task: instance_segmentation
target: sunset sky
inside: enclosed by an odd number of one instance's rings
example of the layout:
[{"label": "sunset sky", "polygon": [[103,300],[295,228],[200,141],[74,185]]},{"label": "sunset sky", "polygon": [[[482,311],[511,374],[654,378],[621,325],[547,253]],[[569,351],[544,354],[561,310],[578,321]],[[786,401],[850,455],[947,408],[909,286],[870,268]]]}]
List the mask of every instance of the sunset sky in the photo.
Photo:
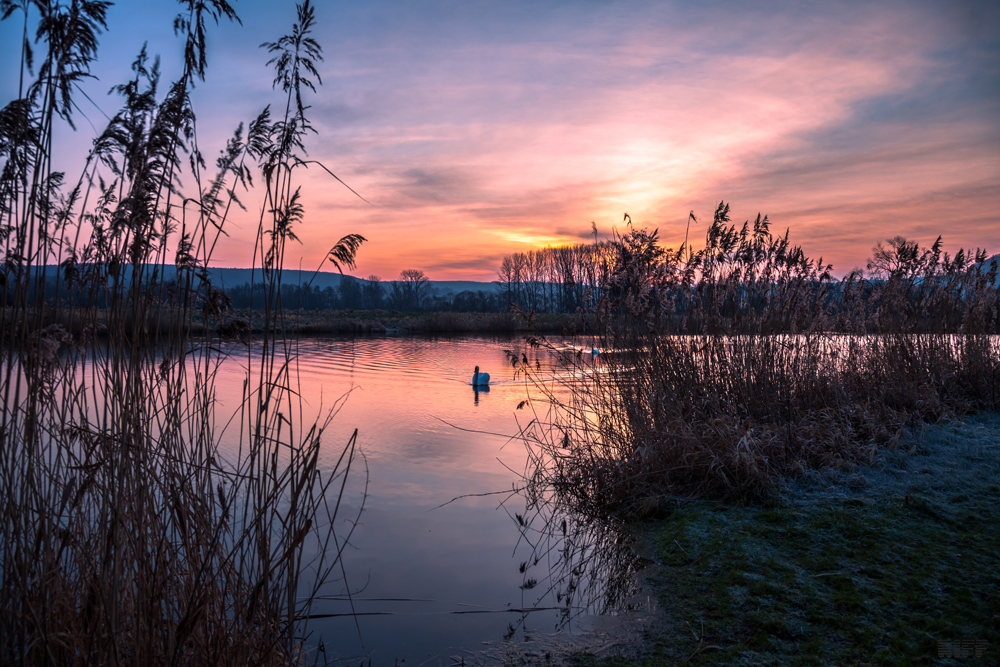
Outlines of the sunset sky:
[{"label": "sunset sky", "polygon": [[[313,269],[340,235],[355,232],[366,236],[355,275],[394,279],[402,269],[423,269],[431,279],[493,280],[504,253],[591,240],[591,220],[606,237],[627,212],[637,224],[658,228],[668,246],[681,243],[689,210],[704,221],[692,233],[696,247],[718,201],[727,200],[738,222],[762,212],[810,253],[833,263],[839,274],[863,264],[876,240],[900,234],[927,244],[942,233],[947,250],[978,246],[1000,253],[1000,4],[993,2],[524,2],[317,2],[317,38],[324,48],[323,86],[308,100],[317,134],[307,144],[310,152],[371,203],[361,201],[317,168],[299,173],[308,215],[288,266]],[[233,3],[244,25],[221,25],[210,33],[208,78],[196,91],[199,137],[205,156],[213,157],[239,121],[250,121],[267,103],[282,103],[259,43],[279,38],[295,19],[294,2],[242,1]],[[171,33],[176,4],[126,1],[111,8],[96,77],[84,87],[97,106],[81,98],[77,134],[64,131],[60,144],[71,175],[90,141],[119,103],[106,90],[129,77],[129,64],[146,39],[151,52],[161,54],[166,76],[177,72],[181,44]],[[216,255],[217,266],[248,266],[261,195],[252,192],[243,199],[252,213],[237,216]],[[0,25],[3,62],[17,63],[20,15]],[[0,75],[0,105],[17,95],[16,65]]]}]

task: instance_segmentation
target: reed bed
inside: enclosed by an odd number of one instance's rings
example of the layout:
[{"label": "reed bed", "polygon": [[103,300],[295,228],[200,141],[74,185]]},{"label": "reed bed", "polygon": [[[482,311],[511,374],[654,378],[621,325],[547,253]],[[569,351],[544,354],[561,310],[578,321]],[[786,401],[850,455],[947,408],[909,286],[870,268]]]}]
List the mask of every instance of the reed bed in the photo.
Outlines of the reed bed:
[{"label": "reed bed", "polygon": [[[397,311],[375,310],[362,311],[350,310],[334,311],[292,311],[286,317],[286,325],[289,330],[306,335],[337,334],[424,333],[513,333],[519,330],[520,320],[511,313],[454,313],[450,312],[406,313]],[[239,320],[248,324],[250,332],[261,332],[263,325],[263,320],[259,313],[254,316],[237,311],[233,314]]]},{"label": "reed bed", "polygon": [[[545,314],[533,316],[530,322],[514,313],[421,312],[406,312],[382,310],[292,310],[286,313],[284,320],[286,331],[302,335],[411,333],[416,334],[472,333],[489,334],[511,334],[520,332],[573,333],[580,321],[576,315],[560,314]],[[243,308],[227,312],[225,321],[216,328],[216,332],[237,336],[262,333],[266,323],[262,312],[252,313]]]},{"label": "reed bed", "polygon": [[575,331],[580,319],[575,315],[553,313],[533,314],[528,317],[515,311],[504,313],[483,313],[437,312],[413,315],[399,321],[401,328],[414,333],[462,333],[507,334],[523,332],[550,333],[572,335]]},{"label": "reed bed", "polygon": [[404,325],[410,331],[424,333],[514,333],[518,331],[519,319],[511,313],[459,313],[439,312],[416,317]]},{"label": "reed bed", "polygon": [[[0,662],[7,664],[298,664],[308,655],[310,602],[320,586],[341,576],[340,554],[349,535],[333,531],[355,454],[355,438],[336,446],[332,465],[320,465],[330,413],[307,420],[297,390],[294,341],[287,338],[279,288],[284,250],[304,216],[294,182],[308,125],[302,93],[315,87],[319,45],[312,39],[313,7],[302,4],[292,32],[267,46],[275,66],[275,85],[286,93],[282,113],[274,120],[269,109],[232,137],[211,176],[199,151],[190,91],[205,76],[207,24],[238,18],[226,0],[186,0],[174,24],[185,57],[181,75],[168,84],[160,80],[159,63],[143,50],[133,64],[134,79],[115,87],[123,105],[100,134],[75,183],[53,169],[53,127],[73,121],[75,81],[89,74],[110,3],[74,1],[6,4],[4,18],[24,21],[26,39],[22,59],[22,80],[29,81],[32,45],[39,76],[0,112],[0,296],[0,411]],[[231,342],[192,335],[203,323],[210,330],[228,321],[226,296],[209,282],[205,271],[240,189],[251,185],[251,173],[265,192],[254,259],[266,288],[265,302],[254,306],[266,322],[247,367],[241,407],[235,415],[216,414],[216,371]],[[330,253],[335,262],[351,264],[361,237],[344,237]],[[219,444],[226,428],[238,432],[239,452],[229,461]],[[176,281],[160,279],[168,262],[178,266]],[[68,286],[74,299],[55,298]],[[57,277],[44,267],[60,265]]]},{"label": "reed bed", "polygon": [[[849,469],[874,460],[898,443],[901,430],[924,420],[936,421],[972,411],[1000,409],[997,266],[984,263],[986,252],[945,254],[938,243],[927,249],[901,241],[873,259],[867,276],[856,272],[834,281],[830,266],[809,259],[785,237],[773,237],[766,217],[740,227],[730,224],[728,206],[720,204],[701,251],[661,249],[655,232],[634,229],[614,242],[615,253],[597,308],[588,315],[597,325],[598,364],[579,352],[561,354],[575,372],[555,386],[530,366],[520,368],[554,407],[529,422],[522,433],[534,459],[526,474],[529,485],[552,490],[580,507],[601,513],[612,507],[654,511],[667,498],[702,496],[744,499],[770,494],[784,479],[815,468]],[[553,342],[534,337],[532,344],[558,349]]]}]

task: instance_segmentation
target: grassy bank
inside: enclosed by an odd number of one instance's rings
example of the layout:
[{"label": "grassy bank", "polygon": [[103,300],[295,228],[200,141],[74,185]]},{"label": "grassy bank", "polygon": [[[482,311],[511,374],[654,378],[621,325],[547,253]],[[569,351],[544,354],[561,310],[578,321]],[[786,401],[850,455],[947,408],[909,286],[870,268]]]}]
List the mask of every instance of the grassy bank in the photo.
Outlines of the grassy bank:
[{"label": "grassy bank", "polygon": [[[535,314],[530,323],[523,317],[514,313],[407,312],[379,310],[344,310],[306,311],[284,312],[281,326],[283,335],[372,334],[398,334],[403,333],[426,334],[450,333],[501,334],[536,333],[562,335],[579,333],[582,327],[580,316],[575,314]],[[223,318],[207,317],[202,311],[154,310],[145,314],[145,319],[139,326],[149,333],[178,332],[199,337],[213,332],[231,336],[262,333],[265,327],[263,310],[236,309],[227,311]],[[26,320],[30,331],[56,325],[76,339],[108,336],[108,313],[102,309],[57,308],[47,305],[40,309],[32,309],[26,314],[3,308],[6,322]]]},{"label": "grassy bank", "polygon": [[[407,312],[378,310],[329,310],[323,311],[303,310],[285,313],[286,331],[302,335],[386,333],[464,333],[503,334],[533,332],[554,334],[575,333],[580,329],[580,316],[573,314],[535,314],[531,322],[514,313]],[[253,333],[261,331],[264,325],[260,314],[244,309],[233,311],[230,320],[245,323]]]},{"label": "grassy bank", "polygon": [[[667,619],[647,652],[647,664],[916,664],[949,659],[947,653],[981,652],[998,642],[1000,541],[996,538],[1000,416],[955,427],[970,415],[1000,413],[1000,295],[996,288],[997,264],[987,265],[984,250],[943,253],[940,241],[924,249],[913,243],[876,247],[867,275],[857,270],[835,281],[829,267],[769,232],[767,219],[731,226],[726,205],[720,204],[701,251],[663,249],[655,232],[633,229],[613,242],[614,257],[596,310],[598,357],[563,354],[568,372],[554,379],[526,364],[518,368],[542,397],[528,400],[533,417],[520,431],[531,458],[523,483],[530,501],[567,507],[583,516],[628,522],[663,513],[661,520],[643,529],[653,543],[649,555],[660,566],[654,580]],[[540,338],[528,341],[560,355],[560,346]]]},{"label": "grassy bank", "polygon": [[[649,634],[642,665],[838,665],[995,664],[1000,654],[1000,534],[1000,415],[992,414],[928,427],[921,433],[904,437],[873,466],[838,472],[814,472],[790,483],[770,501],[738,507],[707,501],[685,502],[639,528],[657,565],[648,569],[648,590],[659,598],[663,620]],[[583,654],[575,659],[584,665],[600,662]],[[627,664],[621,660],[604,660],[600,664]]]}]

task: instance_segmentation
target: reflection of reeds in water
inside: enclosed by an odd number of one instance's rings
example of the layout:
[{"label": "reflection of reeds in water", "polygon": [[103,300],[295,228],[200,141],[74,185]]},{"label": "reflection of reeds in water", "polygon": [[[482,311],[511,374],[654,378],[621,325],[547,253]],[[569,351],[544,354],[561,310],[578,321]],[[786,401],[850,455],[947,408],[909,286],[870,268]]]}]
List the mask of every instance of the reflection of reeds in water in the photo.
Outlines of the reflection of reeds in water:
[{"label": "reflection of reeds in water", "polygon": [[[253,162],[260,166],[267,193],[255,259],[274,297],[284,248],[302,214],[291,179],[308,125],[299,93],[313,75],[320,48],[309,38],[313,9],[301,5],[294,33],[273,45],[279,82],[288,94],[285,116],[273,122],[266,111],[251,124],[246,141],[238,131],[217,163],[219,174],[207,181],[197,144],[190,90],[205,73],[205,21],[236,17],[225,0],[193,0],[174,26],[185,41],[184,71],[160,99],[160,68],[142,52],[133,65],[134,79],[116,88],[125,104],[99,137],[78,181],[64,194],[62,173],[53,172],[53,125],[71,118],[73,82],[89,70],[107,9],[105,3],[31,4],[40,13],[39,78],[0,113],[2,250],[0,336],[2,342],[0,488],[0,662],[15,664],[133,663],[279,664],[299,661],[312,597],[321,583],[338,575],[345,537],[332,531],[354,452],[354,437],[329,466],[320,463],[323,431],[330,417],[305,424],[295,382],[294,350],[281,335],[282,308],[277,297],[259,305],[267,322],[261,367],[248,369],[241,410],[234,420],[242,447],[237,461],[223,461],[218,448],[225,416],[215,414],[214,378],[222,352],[220,341],[193,337],[195,311],[216,326],[226,321],[226,298],[208,282],[205,270],[239,185],[248,185]],[[335,248],[332,259],[349,264],[359,241],[346,239]],[[180,194],[182,172],[198,193],[191,199]],[[163,266],[177,265],[177,279],[165,280]]]},{"label": "reflection of reeds in water", "polygon": [[[523,541],[529,548],[528,558],[520,562],[519,570],[522,575],[522,607],[546,607],[554,602],[561,612],[557,630],[569,629],[574,619],[582,614],[603,615],[626,611],[637,588],[636,572],[644,566],[644,561],[633,552],[632,541],[622,527],[608,517],[599,518],[578,512],[544,486],[528,484],[520,493],[525,499],[524,513],[514,513],[511,518],[517,523]],[[518,624],[511,624],[507,631],[511,637],[516,632]]]},{"label": "reflection of reeds in water", "polygon": [[614,354],[598,355],[599,372],[591,372],[590,355],[564,353],[564,362],[575,370],[559,391],[539,380],[554,408],[545,418],[532,421],[523,432],[537,466],[528,479],[595,513],[623,505],[639,511],[653,510],[664,496],[708,495],[743,498],[767,493],[784,477],[812,468],[846,468],[877,459],[881,447],[894,445],[902,428],[972,410],[1000,408],[1000,363],[997,267],[983,264],[985,253],[946,255],[937,244],[925,251],[908,244],[871,265],[875,273],[868,279],[857,273],[833,281],[826,266],[808,259],[785,238],[771,236],[765,218],[739,228],[728,224],[728,207],[720,206],[706,236],[706,248],[696,253],[663,250],[653,234],[637,229],[617,240],[595,317],[600,329],[595,345]]}]

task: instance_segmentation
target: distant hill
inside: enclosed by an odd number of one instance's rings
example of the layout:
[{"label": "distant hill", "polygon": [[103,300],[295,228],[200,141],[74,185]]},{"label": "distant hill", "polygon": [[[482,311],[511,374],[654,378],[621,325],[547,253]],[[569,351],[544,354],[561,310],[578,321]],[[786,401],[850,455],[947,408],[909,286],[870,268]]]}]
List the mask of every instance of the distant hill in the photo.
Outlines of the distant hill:
[{"label": "distant hill", "polygon": [[[309,271],[287,270],[283,273],[283,282],[287,284],[310,284],[323,290],[327,287],[338,288],[343,278],[353,278],[362,282],[369,282],[364,279],[351,276],[342,276],[338,273],[328,272],[320,272],[315,274]],[[428,282],[436,294],[443,296],[457,294],[464,291],[479,291],[494,292],[498,290],[496,283],[472,281],[432,281]],[[222,289],[239,286],[251,282],[251,269],[212,268],[209,273]],[[382,284],[387,285],[393,281],[383,279]],[[259,268],[256,273],[257,282],[259,282]]]},{"label": "distant hill", "polygon": [[442,296],[446,296],[450,294],[457,294],[466,291],[484,291],[492,293],[499,290],[499,286],[495,283],[489,282],[467,281],[430,281],[430,286],[438,294]]},{"label": "distant hill", "polygon": [[[284,270],[282,283],[290,285],[310,284],[321,289],[329,288],[338,289],[343,277],[353,278],[362,282],[368,282],[364,279],[351,276],[342,276],[338,273],[330,272],[318,272],[295,270]],[[215,286],[224,290],[250,283],[253,276],[253,282],[260,282],[260,269],[252,270],[248,268],[228,268],[214,267],[207,270]],[[436,295],[443,296],[454,295],[464,291],[483,291],[491,293],[496,292],[499,288],[495,283],[471,281],[430,281],[430,286]],[[168,282],[176,277],[176,268],[172,265],[167,265],[163,267],[164,277]],[[45,267],[45,274],[54,276],[59,267],[55,265],[49,265]],[[393,281],[386,280],[381,282],[386,286]],[[153,269],[150,265],[146,270],[150,273]]]}]

